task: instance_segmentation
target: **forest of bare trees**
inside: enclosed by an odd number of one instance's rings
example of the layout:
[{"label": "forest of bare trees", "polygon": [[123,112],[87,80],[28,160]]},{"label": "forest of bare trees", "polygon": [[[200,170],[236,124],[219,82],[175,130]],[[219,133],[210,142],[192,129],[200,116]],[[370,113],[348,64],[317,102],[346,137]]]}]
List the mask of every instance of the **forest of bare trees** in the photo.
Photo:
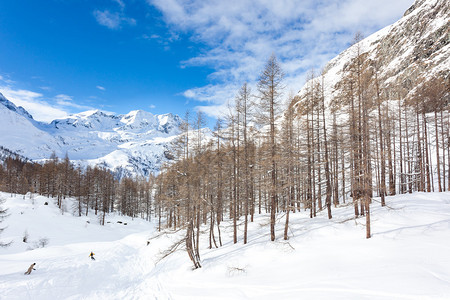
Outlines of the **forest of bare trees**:
[{"label": "forest of bare trees", "polygon": [[[168,222],[174,228],[188,224],[189,247],[194,248],[190,255],[195,267],[199,267],[198,235],[201,223],[208,224],[210,240],[209,247],[220,247],[220,231],[221,220],[228,217],[234,228],[233,242],[248,243],[248,223],[253,221],[254,214],[270,214],[269,228],[271,240],[275,240],[275,225],[280,217],[284,218],[284,239],[288,239],[289,214],[307,210],[312,219],[321,211],[326,210],[328,218],[332,219],[332,205],[353,204],[355,218],[365,218],[366,238],[371,238],[370,205],[386,206],[386,196],[418,191],[425,192],[450,190],[449,77],[414,78],[415,89],[411,89],[411,80],[396,86],[381,87],[378,63],[369,59],[361,49],[355,47],[354,57],[346,67],[331,99],[326,99],[324,76],[311,73],[306,92],[301,96],[286,96],[283,85],[283,73],[275,57],[270,58],[261,74],[255,94],[245,82],[237,95],[224,124],[220,121],[216,124],[215,139],[205,140],[198,136],[201,131],[198,127],[184,133],[182,150],[176,162],[164,168],[156,181],[157,189],[156,198],[165,213],[171,216],[177,211],[177,222]],[[288,104],[280,118],[282,97],[288,98]],[[185,120],[185,128],[198,123],[198,117],[195,121]],[[243,232],[238,236],[238,225],[243,225]]]},{"label": "forest of bare trees", "polygon": [[[13,194],[36,193],[54,198],[62,213],[69,211],[79,216],[91,214],[98,216],[100,224],[104,225],[106,213],[117,211],[125,215],[147,219],[151,219],[152,191],[154,177],[144,178],[125,178],[118,180],[111,171],[98,167],[75,167],[67,157],[60,159],[54,155],[43,163],[35,163],[14,155],[11,155],[4,159],[4,163],[0,165],[0,190]],[[75,198],[76,202],[65,203],[68,197]]]},{"label": "forest of bare trees", "polygon": [[386,206],[386,196],[415,192],[448,191],[450,186],[450,116],[449,112],[450,78],[436,75],[428,78],[411,78],[399,84],[387,86],[381,83],[378,62],[371,60],[359,47],[354,47],[353,57],[343,70],[343,76],[335,87],[331,97],[325,91],[324,75],[311,72],[306,92],[295,96],[287,94],[283,82],[283,72],[275,56],[271,56],[260,75],[256,90],[252,91],[246,82],[240,87],[225,119],[218,120],[212,138],[207,137],[205,131],[205,116],[200,112],[193,116],[187,113],[181,129],[182,133],[173,145],[174,161],[163,167],[158,177],[117,179],[109,170],[98,167],[77,168],[71,164],[68,157],[59,160],[55,155],[42,164],[33,163],[9,156],[0,167],[0,184],[3,191],[22,194],[29,192],[55,197],[59,207],[64,211],[66,197],[76,198],[76,207],[71,207],[79,216],[91,213],[99,216],[100,223],[104,223],[105,214],[114,210],[129,216],[149,219],[154,215],[159,228],[186,229],[185,247],[196,269],[201,267],[200,250],[200,231],[207,229],[210,248],[222,246],[221,222],[228,219],[233,227],[233,243],[248,243],[248,223],[253,222],[255,214],[266,214],[271,217],[267,225],[271,241],[277,239],[275,228],[283,218],[284,240],[289,239],[289,218],[292,213],[307,212],[312,219],[325,209],[328,218],[332,219],[332,208],[344,204],[353,205],[355,218],[365,217],[366,238],[371,238],[370,206],[375,205]]}]

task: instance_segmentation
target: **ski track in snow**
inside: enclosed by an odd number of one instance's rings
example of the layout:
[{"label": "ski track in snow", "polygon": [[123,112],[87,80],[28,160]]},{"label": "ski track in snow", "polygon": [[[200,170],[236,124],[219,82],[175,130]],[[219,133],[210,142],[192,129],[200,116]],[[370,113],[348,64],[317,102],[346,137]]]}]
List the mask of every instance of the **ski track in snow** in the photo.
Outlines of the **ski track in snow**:
[{"label": "ski track in snow", "polygon": [[[1,225],[6,228],[0,236],[2,241],[14,240],[9,248],[0,249],[0,300],[29,299],[270,299],[430,299],[450,299],[450,192],[442,193],[418,193],[387,197],[388,207],[382,208],[375,200],[372,206],[372,239],[365,239],[364,218],[353,219],[353,205],[345,204],[333,209],[333,219],[327,220],[326,211],[319,212],[316,218],[310,219],[308,211],[292,213],[288,241],[283,241],[284,218],[281,213],[277,219],[277,238],[275,242],[269,242],[268,215],[255,216],[255,222],[249,224],[249,244],[242,245],[242,223],[239,229],[239,244],[232,243],[232,225],[226,221],[221,224],[223,247],[208,250],[208,230],[201,237],[202,268],[194,271],[185,250],[181,249],[159,261],[164,251],[184,236],[184,231],[160,233],[156,232],[156,223],[112,214],[107,217],[108,224],[99,226],[96,216],[75,217],[66,211],[63,216],[51,199],[36,195],[34,201],[22,196],[12,197],[5,193],[0,193],[0,198],[8,199],[3,206],[9,209],[9,215]],[[41,237],[48,237],[49,243],[45,248],[25,249]],[[37,262],[36,269],[28,276],[23,274],[32,262]],[[29,232],[29,244],[22,243],[24,229]],[[94,250],[96,261],[91,261],[87,254]],[[145,245],[149,237],[153,237],[149,246]],[[118,224],[118,219],[129,225]],[[48,207],[42,204],[49,201]]]}]

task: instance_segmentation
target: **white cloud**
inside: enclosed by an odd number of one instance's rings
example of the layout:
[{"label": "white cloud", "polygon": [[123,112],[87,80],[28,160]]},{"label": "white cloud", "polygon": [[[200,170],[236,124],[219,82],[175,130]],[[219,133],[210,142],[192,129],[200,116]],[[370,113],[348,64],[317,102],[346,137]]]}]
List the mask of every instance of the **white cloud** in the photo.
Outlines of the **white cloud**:
[{"label": "white cloud", "polygon": [[[13,84],[14,82],[14,81],[8,78],[3,77],[5,76],[0,75],[0,81],[2,81],[6,83],[7,84]],[[9,77],[8,75],[7,77]]]},{"label": "white cloud", "polygon": [[59,94],[54,97],[56,104],[60,107],[66,107],[75,108],[78,110],[91,110],[96,109],[90,106],[80,105],[76,103],[73,102],[73,97],[68,95],[63,94]]},{"label": "white cloud", "polygon": [[196,94],[193,89],[188,89],[190,90],[186,90],[183,94],[186,98],[190,98],[192,99],[196,98]]},{"label": "white cloud", "polygon": [[123,24],[130,25],[136,25],[136,20],[132,18],[126,17],[124,16],[122,12],[111,12],[108,10],[103,11],[97,10],[93,11],[94,16],[99,24],[107,27],[110,29],[120,29]]},{"label": "white cloud", "polygon": [[106,90],[105,87],[97,85],[96,88],[100,90],[105,91]]},{"label": "white cloud", "polygon": [[33,117],[37,121],[49,122],[55,119],[64,118],[75,112],[94,109],[92,107],[78,104],[73,101],[73,97],[65,94],[59,94],[51,98],[46,98],[43,94],[28,90],[20,89],[14,87],[10,85],[0,85],[0,92],[9,100],[17,106],[21,106],[29,112]]},{"label": "white cloud", "polygon": [[147,34],[143,34],[142,37],[144,39],[150,40],[155,39],[161,39],[161,36],[157,34],[153,34],[149,35]]},{"label": "white cloud", "polygon": [[125,6],[125,4],[123,0],[112,0],[117,3],[120,7],[121,8],[123,9]]},{"label": "white cloud", "polygon": [[27,90],[17,89],[12,88],[9,86],[0,86],[0,91],[6,98],[12,102],[17,106],[21,106],[27,110],[31,114],[35,120],[49,122],[55,119],[67,117],[69,115],[68,111],[58,107],[50,104],[44,100],[42,94]]},{"label": "white cloud", "polygon": [[66,102],[71,102],[73,99],[73,97],[68,95],[63,94],[59,94],[55,96],[55,98],[57,101]]},{"label": "white cloud", "polygon": [[222,118],[228,114],[229,114],[229,108],[227,104],[228,103],[224,103],[219,105],[198,106],[197,105],[196,109],[204,113],[211,117],[218,118]]},{"label": "white cloud", "polygon": [[325,1],[303,0],[231,0],[227,1],[215,0],[206,1],[200,0],[146,0],[150,4],[160,10],[171,31],[190,34],[193,40],[207,46],[204,52],[181,63],[181,67],[198,66],[206,66],[214,68],[214,72],[209,75],[210,84],[202,87],[192,88],[184,92],[184,96],[190,99],[209,102],[214,106],[223,106],[236,92],[245,80],[251,84],[256,81],[268,57],[273,53],[277,55],[286,75],[287,90],[299,90],[304,82],[306,72],[311,68],[320,69],[329,60],[345,49],[351,40],[354,33],[359,30],[367,35],[396,21],[415,0],[333,0]]}]

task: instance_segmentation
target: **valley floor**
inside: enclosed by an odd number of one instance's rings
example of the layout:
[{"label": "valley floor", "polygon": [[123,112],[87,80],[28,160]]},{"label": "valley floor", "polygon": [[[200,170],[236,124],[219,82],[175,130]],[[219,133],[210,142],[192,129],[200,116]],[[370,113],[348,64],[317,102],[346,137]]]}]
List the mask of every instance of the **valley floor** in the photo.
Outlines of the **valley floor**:
[{"label": "valley floor", "polygon": [[[9,215],[0,225],[7,228],[0,235],[2,242],[13,241],[10,247],[0,249],[0,299],[199,299],[415,299],[450,299],[450,192],[442,193],[419,193],[387,197],[387,207],[381,207],[376,201],[372,205],[372,239],[365,239],[364,218],[354,220],[352,205],[344,205],[333,209],[333,220],[328,220],[325,210],[310,220],[308,211],[292,214],[288,242],[282,239],[284,217],[280,215],[277,224],[277,238],[275,242],[269,242],[269,215],[257,216],[249,228],[249,243],[245,246],[240,239],[236,245],[232,241],[232,227],[225,223],[221,224],[223,247],[208,250],[207,234],[203,235],[201,246],[202,268],[194,270],[186,253],[182,249],[161,260],[165,250],[183,237],[185,231],[157,233],[154,223],[117,215],[108,215],[106,226],[100,226],[94,214],[87,217],[73,217],[68,203],[67,212],[62,215],[51,199],[39,196],[31,198],[0,193],[0,197],[6,200],[2,207],[9,209]],[[32,262],[36,262],[36,270],[28,276],[23,274]],[[91,261],[88,256],[92,250],[97,260]],[[27,244],[22,241],[26,230],[28,237]],[[44,248],[38,246],[46,239],[48,243]]]}]

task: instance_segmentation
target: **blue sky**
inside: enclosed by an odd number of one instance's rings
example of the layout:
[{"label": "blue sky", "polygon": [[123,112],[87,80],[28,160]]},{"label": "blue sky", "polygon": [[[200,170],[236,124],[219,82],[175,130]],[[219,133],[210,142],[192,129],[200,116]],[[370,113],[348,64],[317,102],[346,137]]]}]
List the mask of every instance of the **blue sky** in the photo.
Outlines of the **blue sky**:
[{"label": "blue sky", "polygon": [[25,107],[38,120],[47,121],[89,109],[98,109],[118,113],[127,113],[132,110],[141,109],[157,114],[170,112],[183,115],[186,110],[201,110],[213,117],[223,113],[227,103],[245,81],[254,84],[268,57],[273,53],[277,55],[286,74],[287,90],[298,91],[305,82],[305,75],[310,68],[320,69],[329,60],[348,47],[354,33],[359,29],[366,36],[398,20],[413,0],[232,0],[98,0],[15,0],[0,2],[0,92],[16,104]]}]

